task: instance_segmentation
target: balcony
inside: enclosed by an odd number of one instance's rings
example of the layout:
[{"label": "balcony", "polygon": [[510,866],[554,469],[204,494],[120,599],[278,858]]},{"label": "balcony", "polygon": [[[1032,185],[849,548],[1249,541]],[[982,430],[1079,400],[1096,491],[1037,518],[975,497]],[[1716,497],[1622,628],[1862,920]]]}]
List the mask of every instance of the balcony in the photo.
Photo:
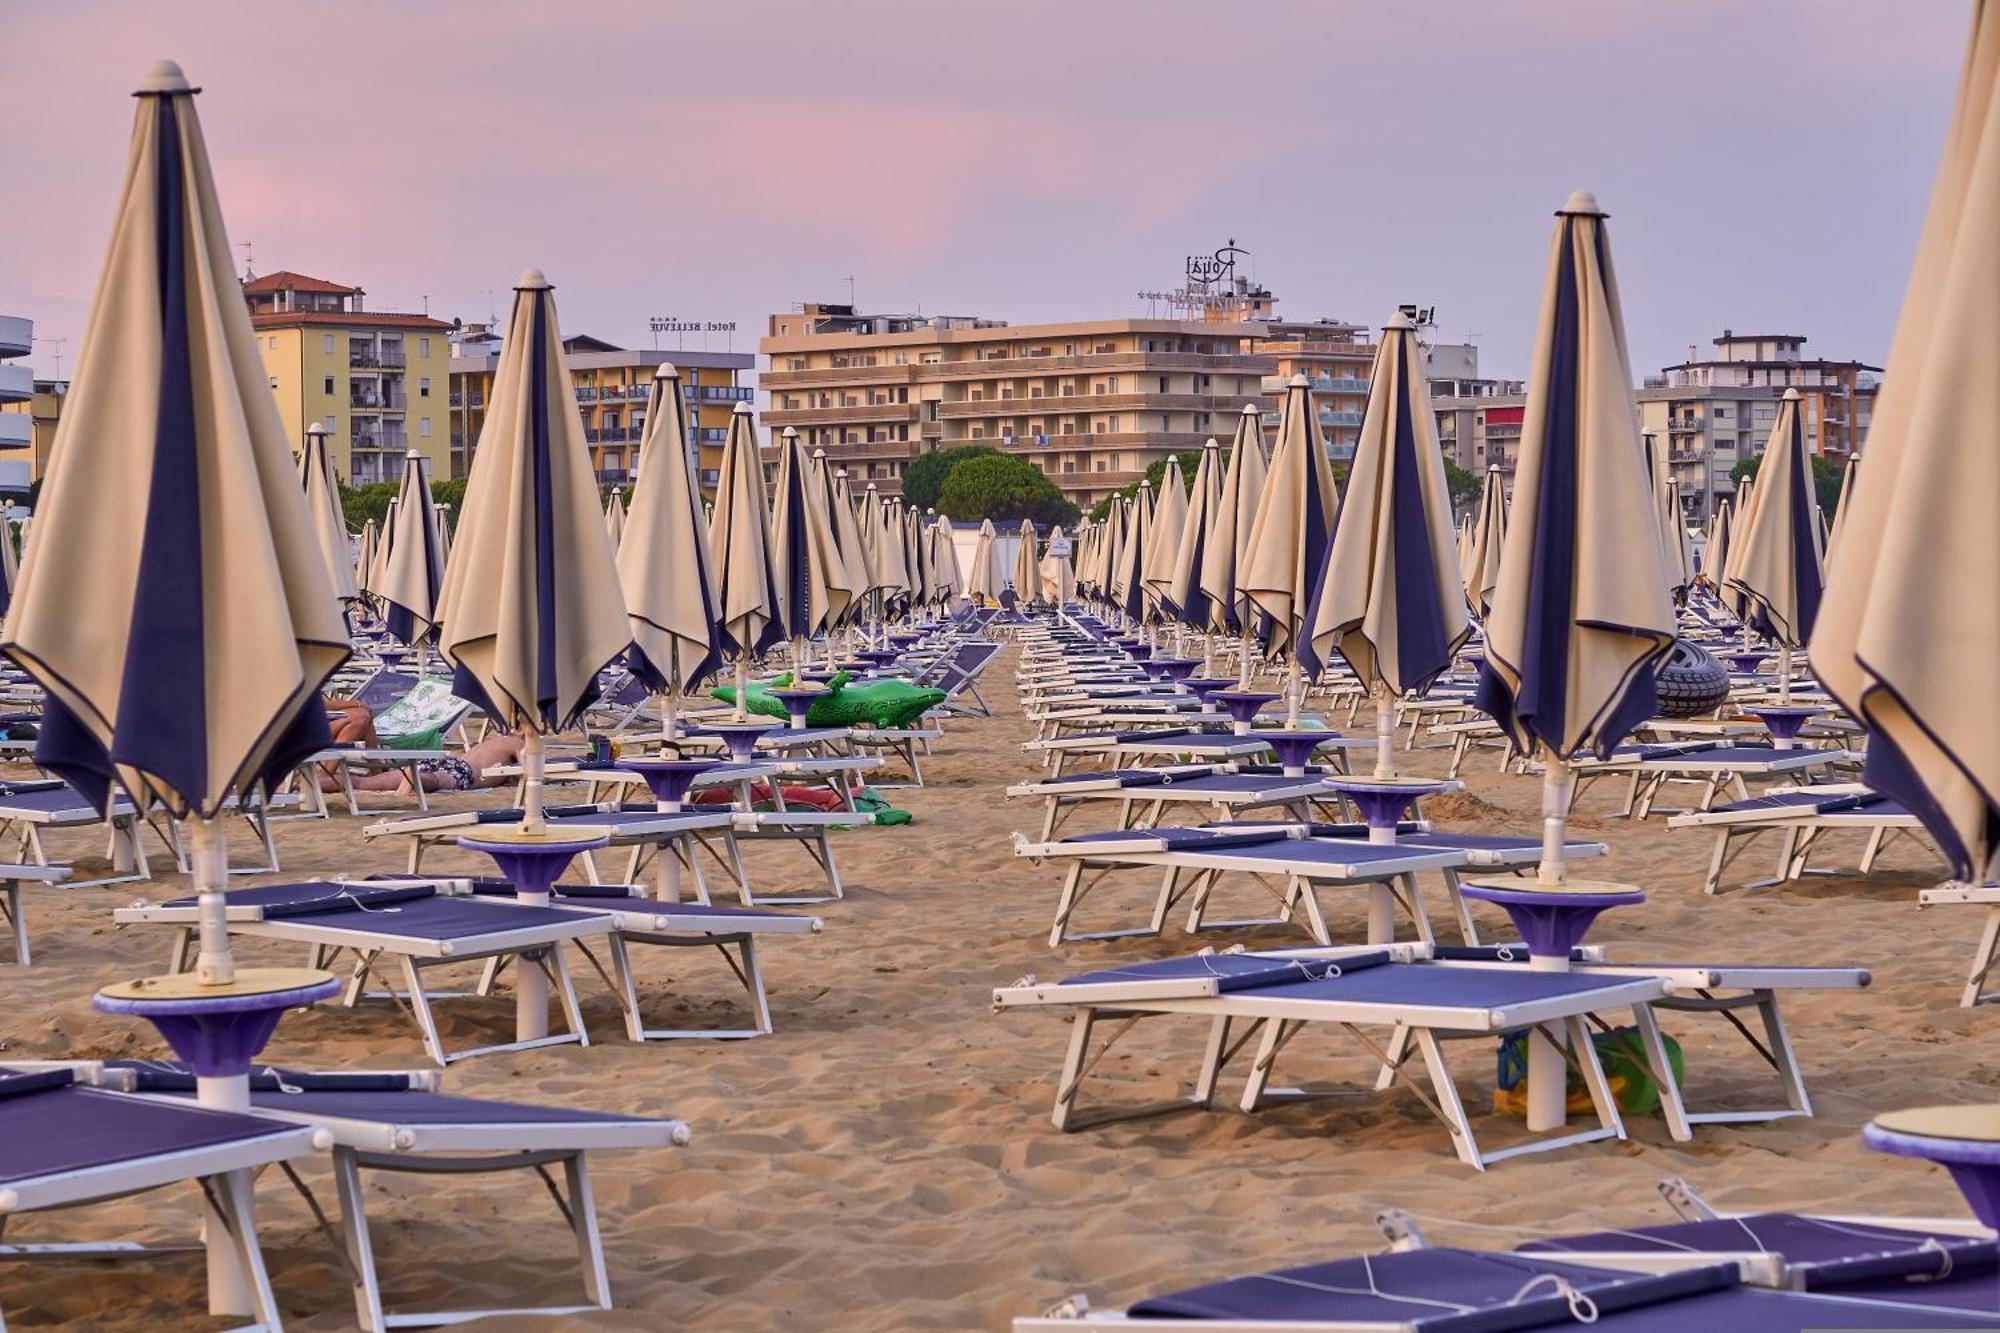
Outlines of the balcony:
[{"label": "balcony", "polygon": [[939,413],[945,419],[1070,415],[1125,410],[1237,412],[1245,405],[1259,402],[1259,398],[1228,394],[1143,393],[1108,393],[1026,397],[949,400],[940,404]]},{"label": "balcony", "polygon": [[693,432],[695,443],[702,445],[721,445],[727,442],[728,428],[696,427]]},{"label": "balcony", "polygon": [[1364,414],[1358,411],[1344,410],[1322,410],[1319,415],[1322,426],[1332,426],[1358,428],[1362,423]]},{"label": "balcony", "polygon": [[400,349],[350,348],[349,368],[363,369],[402,368],[406,365],[405,355]]},{"label": "balcony", "polygon": [[368,393],[358,386],[351,386],[349,405],[351,409],[367,411],[403,411],[406,407],[406,395],[400,391],[387,393]]},{"label": "balcony", "polygon": [[31,355],[33,342],[33,322],[27,318],[15,316],[0,316],[0,358],[11,358]]},{"label": "balcony", "polygon": [[31,400],[34,390],[32,369],[25,365],[0,364],[0,402],[14,402]]},{"label": "balcony", "polygon": [[33,419],[29,414],[21,412],[0,413],[0,451],[24,449],[32,445]]},{"label": "balcony", "polygon": [[750,387],[732,386],[706,386],[688,385],[684,395],[690,400],[706,403],[725,403],[748,402],[754,399],[755,389]]},{"label": "balcony", "polygon": [[1704,422],[1702,418],[1692,417],[1675,420],[1670,423],[1670,432],[1678,434],[1697,433],[1703,430]]},{"label": "balcony", "polygon": [[921,405],[913,402],[806,408],[774,408],[763,414],[765,425],[777,428],[789,425],[798,426],[850,423],[895,423],[916,421]]},{"label": "balcony", "polygon": [[587,403],[594,403],[598,397],[598,391],[593,387],[577,387],[574,391],[576,401],[580,404]]},{"label": "balcony", "polygon": [[1002,358],[795,370],[770,369],[761,374],[761,388],[770,389],[819,385],[869,383],[904,383],[1032,377],[1070,372],[1107,373],[1122,371],[1216,371],[1261,377],[1276,374],[1276,357],[1261,353],[1197,353],[1124,351],[1120,352],[1025,358]]},{"label": "balcony", "polygon": [[610,444],[623,443],[635,438],[636,433],[632,429],[624,427],[614,427],[605,429],[587,428],[584,433],[586,441],[592,444]]}]

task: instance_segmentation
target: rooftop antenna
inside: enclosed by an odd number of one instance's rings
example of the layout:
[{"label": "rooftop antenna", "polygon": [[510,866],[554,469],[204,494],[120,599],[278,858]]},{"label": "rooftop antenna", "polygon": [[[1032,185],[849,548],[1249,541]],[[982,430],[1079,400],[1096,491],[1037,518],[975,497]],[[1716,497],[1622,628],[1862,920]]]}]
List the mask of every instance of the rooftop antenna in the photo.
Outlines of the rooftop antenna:
[{"label": "rooftop antenna", "polygon": [[36,337],[33,342],[51,344],[54,348],[54,370],[53,379],[58,380],[62,379],[61,366],[63,353],[68,337]]},{"label": "rooftop antenna", "polygon": [[848,275],[846,279],[849,289],[849,303],[850,309],[854,309],[856,304],[855,285],[855,279],[854,275]]},{"label": "rooftop antenna", "polygon": [[237,244],[245,251],[245,261],[244,280],[248,281],[254,278],[253,256],[253,241],[246,240]]},{"label": "rooftop antenna", "polygon": [[429,315],[429,295],[426,293],[421,295],[423,313],[427,318]]}]

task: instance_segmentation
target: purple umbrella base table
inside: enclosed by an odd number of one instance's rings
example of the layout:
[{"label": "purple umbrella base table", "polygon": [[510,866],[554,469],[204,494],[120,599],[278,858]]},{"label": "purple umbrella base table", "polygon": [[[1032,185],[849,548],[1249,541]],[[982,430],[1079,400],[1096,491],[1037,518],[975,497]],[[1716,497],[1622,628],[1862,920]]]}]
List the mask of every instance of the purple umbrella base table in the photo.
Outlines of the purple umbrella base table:
[{"label": "purple umbrella base table", "polygon": [[1276,756],[1283,773],[1288,776],[1303,776],[1314,753],[1326,742],[1339,739],[1339,733],[1326,730],[1295,730],[1273,729],[1249,731],[1249,738],[1267,744]]},{"label": "purple umbrella base table", "polygon": [[1754,674],[1770,654],[1762,651],[1745,650],[1720,654],[1730,665],[1733,670],[1743,674]]},{"label": "purple umbrella base table", "polygon": [[93,1005],[102,1012],[136,1015],[152,1022],[175,1053],[202,1079],[242,1078],[267,1043],[286,1009],[307,1006],[338,994],[341,982],[328,972],[302,968],[239,968],[232,983],[206,985],[191,973],[144,978],[107,986],[93,997]]},{"label": "purple umbrella base table", "polygon": [[1411,778],[1338,777],[1326,779],[1326,786],[1346,797],[1355,807],[1369,827],[1369,842],[1379,844],[1395,844],[1396,829],[1410,807],[1421,798],[1461,789],[1464,784],[1458,781]]},{"label": "purple umbrella base table", "polygon": [[807,715],[813,703],[826,695],[827,691],[823,686],[812,685],[774,688],[767,692],[782,703],[788,711],[790,727],[795,730],[805,729]]},{"label": "purple umbrella base table", "polygon": [[768,732],[782,728],[784,724],[773,721],[747,721],[710,723],[689,730],[691,734],[713,736],[721,739],[728,748],[733,761],[739,763],[750,763],[757,741]]},{"label": "purple umbrella base table", "polygon": [[[609,845],[609,829],[593,826],[575,826],[531,832],[524,826],[483,828],[479,834],[459,837],[459,847],[491,856],[522,902],[537,906],[548,906],[551,887],[576,855]],[[516,974],[516,1041],[541,1040],[549,1035],[548,1005],[549,979],[538,956],[522,955]]]},{"label": "purple umbrella base table", "polygon": [[715,769],[728,766],[728,762],[718,759],[631,759],[619,761],[618,767],[636,774],[644,780],[662,812],[680,812],[688,793],[701,776]]},{"label": "purple umbrella base table", "polygon": [[1988,1228],[2000,1228],[2000,1105],[1968,1105],[1917,1108],[1878,1115],[1863,1131],[1864,1142],[1876,1150],[1895,1155],[1925,1159],[1946,1166],[1978,1219]]},{"label": "purple umbrella base table", "polygon": [[1795,739],[1808,722],[1822,713],[1824,709],[1808,706],[1775,705],[1749,707],[1745,710],[1760,720],[1772,736],[1775,748],[1786,751],[1794,748]]},{"label": "purple umbrella base table", "polygon": [[1279,701],[1283,696],[1279,694],[1244,690],[1217,690],[1208,695],[1210,701],[1221,705],[1231,718],[1233,729],[1237,735],[1247,735],[1258,712],[1268,704]]}]

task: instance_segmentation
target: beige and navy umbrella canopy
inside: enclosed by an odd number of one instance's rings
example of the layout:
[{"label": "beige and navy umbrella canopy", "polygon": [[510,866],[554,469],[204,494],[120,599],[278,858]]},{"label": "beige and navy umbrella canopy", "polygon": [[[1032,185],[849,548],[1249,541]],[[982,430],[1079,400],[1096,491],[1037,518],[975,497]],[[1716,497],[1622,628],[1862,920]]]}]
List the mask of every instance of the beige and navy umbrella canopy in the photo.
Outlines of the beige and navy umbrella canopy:
[{"label": "beige and navy umbrella canopy", "polygon": [[839,623],[853,623],[861,618],[866,609],[868,596],[874,591],[858,514],[848,487],[845,471],[835,468],[827,459],[823,449],[814,451],[812,459],[813,471],[840,555],[845,585],[852,590],[851,600]]},{"label": "beige and navy umbrella canopy", "polygon": [[1199,632],[1211,630],[1215,611],[1201,584],[1200,576],[1220,513],[1224,469],[1218,441],[1211,436],[1205,443],[1189,492],[1187,513],[1181,530],[1181,540],[1174,556],[1172,577],[1164,593],[1180,621]]},{"label": "beige and navy umbrella canopy", "polygon": [[1733,524],[1732,502],[1726,496],[1719,504],[1710,526],[1709,537],[1703,559],[1704,573],[1719,596],[1721,586],[1721,569],[1728,558]]},{"label": "beige and navy umbrella canopy", "polygon": [[1189,518],[1188,486],[1177,455],[1168,457],[1155,505],[1140,577],[1156,617],[1163,620],[1180,618],[1179,604],[1174,599],[1173,592],[1180,553]]},{"label": "beige and navy umbrella canopy", "polygon": [[995,560],[996,531],[990,519],[983,519],[979,528],[969,571],[967,589],[968,595],[984,598],[988,601],[997,601],[1000,580],[996,577]]},{"label": "beige and navy umbrella canopy", "polygon": [[1759,471],[1759,482],[1749,516],[1732,534],[1730,585],[1746,602],[1750,621],[1759,633],[1789,647],[1803,646],[1810,637],[1822,601],[1823,554],[1809,450],[1805,441],[1797,389],[1786,389]]},{"label": "beige and navy umbrella canopy", "polygon": [[778,617],[796,650],[843,619],[859,591],[840,548],[823,487],[793,427],[781,431],[771,530],[771,563],[780,601]]},{"label": "beige and navy umbrella canopy", "polygon": [[627,523],[627,512],[621,488],[614,487],[605,510],[605,526],[615,551],[622,542]]},{"label": "beige and navy umbrella canopy", "polygon": [[417,451],[408,451],[396,503],[391,512],[391,539],[383,561],[380,586],[373,590],[384,599],[386,628],[401,642],[413,646],[433,640],[441,620],[438,607],[448,566],[437,512],[429,500],[428,460]]},{"label": "beige and navy umbrella canopy", "polygon": [[772,560],[768,505],[753,418],[748,403],[738,403],[735,409],[719,465],[714,504],[709,525],[724,652],[740,662],[763,653],[785,639],[779,592]]},{"label": "beige and navy umbrella canopy", "polygon": [[1114,605],[1135,624],[1144,622],[1153,610],[1154,602],[1147,592],[1144,582],[1146,557],[1151,545],[1152,522],[1156,503],[1150,484],[1143,480],[1125,512],[1125,525],[1112,574],[1112,590]]},{"label": "beige and navy umbrella canopy", "polygon": [[358,538],[353,564],[350,575],[359,591],[365,595],[373,594],[369,584],[378,554],[379,538],[377,524],[373,518],[365,520]]},{"label": "beige and navy umbrella canopy", "polygon": [[955,543],[952,538],[953,529],[949,519],[934,518],[930,524],[931,560],[933,571],[933,595],[940,604],[947,603],[964,593],[964,578],[957,559]]},{"label": "beige and navy umbrella canopy", "polygon": [[1651,480],[1638,434],[1624,328],[1603,214],[1588,193],[1577,193],[1558,215],[1530,376],[1517,473],[1498,582],[1488,617],[1479,702],[1525,751],[1540,745],[1558,764],[1582,748],[1604,755],[1657,708],[1653,669],[1671,648],[1675,626]]},{"label": "beige and navy umbrella canopy", "polygon": [[1662,532],[1671,592],[1677,601],[1682,599],[1694,578],[1694,562],[1681,502],[1681,493],[1679,481],[1669,477],[1664,486],[1661,502]]},{"label": "beige and navy umbrella canopy", "polygon": [[1024,603],[1041,599],[1041,582],[1038,557],[1038,538],[1032,520],[1022,519],[1018,528],[1012,582],[1018,598]]},{"label": "beige and navy umbrella canopy", "polygon": [[1067,539],[1061,526],[1054,526],[1038,568],[1040,596],[1059,609],[1073,600],[1075,589],[1075,576],[1071,553],[1063,549]]},{"label": "beige and navy umbrella canopy", "polygon": [[719,668],[724,646],[719,628],[720,608],[697,476],[687,442],[685,410],[678,368],[664,364],[657,369],[624,538],[614,557],[633,641],[628,658],[637,676],[655,693],[670,694],[696,687]]},{"label": "beige and navy umbrella canopy", "polygon": [[1825,543],[1825,559],[1829,569],[1836,548],[1840,540],[1859,463],[1858,456],[1850,456],[1843,470],[1841,484],[1836,502],[1835,512],[1827,532]]},{"label": "beige and navy umbrella canopy", "polygon": [[1490,612],[1493,595],[1497,587],[1508,518],[1504,474],[1498,466],[1489,466],[1486,472],[1469,555],[1469,566],[1466,579],[1466,594],[1474,610],[1483,621]]},{"label": "beige and navy umbrella canopy", "polygon": [[1286,388],[1278,439],[1246,545],[1247,561],[1239,576],[1243,592],[1255,610],[1269,618],[1265,647],[1270,654],[1288,656],[1307,676],[1317,674],[1324,662],[1314,645],[1311,621],[1319,600],[1334,536],[1338,501],[1329,460],[1308,380],[1296,374]]},{"label": "beige and navy umbrella canopy", "polygon": [[2000,281],[2000,5],[1980,3],[1975,18],[1948,137],[1867,440],[1867,458],[1856,478],[1810,649],[1819,680],[1870,729],[1866,780],[1906,804],[1938,841],[1960,880],[1991,878],[2000,841],[2000,716],[1990,683],[2000,654],[2000,602],[1991,593],[2000,557],[1994,498],[2000,494],[2000,456],[1991,437],[2000,413],[2000,329],[1992,312]]},{"label": "beige and navy umbrella canopy", "polygon": [[326,429],[316,421],[306,429],[304,446],[299,457],[300,481],[314,538],[322,554],[336,597],[344,603],[357,599],[360,592],[355,582],[345,517],[340,503],[338,485],[326,447]]},{"label": "beige and navy umbrella canopy", "polygon": [[[191,88],[177,66],[164,61],[150,71],[138,95],[128,166],[112,236],[38,502],[37,519],[0,644],[47,692],[36,762],[68,779],[101,809],[117,781],[143,805],[156,799],[177,816],[214,817],[230,793],[276,781],[331,738],[317,692],[349,654],[348,635],[241,296]],[[204,976],[227,980],[226,940],[218,973],[204,956]]]},{"label": "beige and navy umbrella canopy", "polygon": [[1735,566],[1737,539],[1751,515],[1755,493],[1753,478],[1746,476],[1737,485],[1731,512],[1731,523],[1724,546],[1714,557],[1712,577],[1718,597],[1732,614],[1745,621],[1744,632],[1747,640],[1748,631],[1746,600],[1728,583]]},{"label": "beige and navy umbrella canopy", "polygon": [[1414,325],[1399,313],[1382,332],[1370,378],[1370,391],[1311,632],[1319,657],[1338,651],[1365,684],[1383,686],[1393,695],[1426,690],[1450,665],[1471,629],[1456,562],[1448,487]]},{"label": "beige and navy umbrella canopy", "polygon": [[597,693],[597,673],[631,643],[631,634],[570,377],[565,364],[552,288],[539,270],[529,269],[516,286],[511,318],[467,484],[459,531],[438,602],[442,653],[455,667],[454,693],[481,705],[500,727],[541,736],[570,727]]},{"label": "beige and navy umbrella canopy", "polygon": [[1224,474],[1215,524],[1209,542],[1205,542],[1200,577],[1201,592],[1209,607],[1209,630],[1248,635],[1255,632],[1260,618],[1243,590],[1242,576],[1249,561],[1249,538],[1265,484],[1268,469],[1260,411],[1253,403],[1241,411]]},{"label": "beige and navy umbrella canopy", "polygon": [[934,579],[930,566],[930,548],[925,536],[922,515],[913,505],[903,511],[906,559],[909,572],[910,599],[913,607],[925,604],[931,599]]}]

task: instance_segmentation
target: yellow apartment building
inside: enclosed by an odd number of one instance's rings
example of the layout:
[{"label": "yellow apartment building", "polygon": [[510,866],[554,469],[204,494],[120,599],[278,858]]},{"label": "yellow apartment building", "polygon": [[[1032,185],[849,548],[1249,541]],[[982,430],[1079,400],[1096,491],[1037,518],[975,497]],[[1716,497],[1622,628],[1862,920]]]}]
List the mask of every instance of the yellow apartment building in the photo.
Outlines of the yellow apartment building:
[{"label": "yellow apartment building", "polygon": [[288,436],[298,448],[307,422],[323,422],[336,472],[352,485],[399,480],[405,452],[414,449],[429,457],[434,478],[449,477],[447,393],[450,370],[452,324],[420,314],[365,311],[362,289],[282,270],[245,280],[243,288],[270,382]]},{"label": "yellow apartment building", "polygon": [[[659,366],[671,362],[679,371],[689,426],[688,448],[698,450],[701,484],[712,488],[734,406],[753,397],[755,357],[749,353],[625,349],[586,334],[564,339],[565,360],[572,379],[590,453],[601,486],[628,483],[643,441],[652,386]],[[498,361],[501,339],[487,324],[465,324],[456,337],[450,375],[450,475],[464,475],[476,447]]]},{"label": "yellow apartment building", "polygon": [[772,315],[758,349],[769,359],[760,382],[770,399],[762,420],[773,432],[796,426],[808,447],[822,448],[862,487],[872,481],[884,493],[899,493],[906,468],[922,452],[974,444],[987,444],[1028,459],[1073,499],[1086,506],[1141,477],[1152,462],[1172,452],[1198,449],[1210,435],[1229,436],[1245,403],[1261,403],[1263,382],[1278,370],[1275,357],[1255,350],[1265,326],[1249,320],[1122,319],[1022,325],[971,317],[867,315],[850,305],[806,304],[794,312]]}]

